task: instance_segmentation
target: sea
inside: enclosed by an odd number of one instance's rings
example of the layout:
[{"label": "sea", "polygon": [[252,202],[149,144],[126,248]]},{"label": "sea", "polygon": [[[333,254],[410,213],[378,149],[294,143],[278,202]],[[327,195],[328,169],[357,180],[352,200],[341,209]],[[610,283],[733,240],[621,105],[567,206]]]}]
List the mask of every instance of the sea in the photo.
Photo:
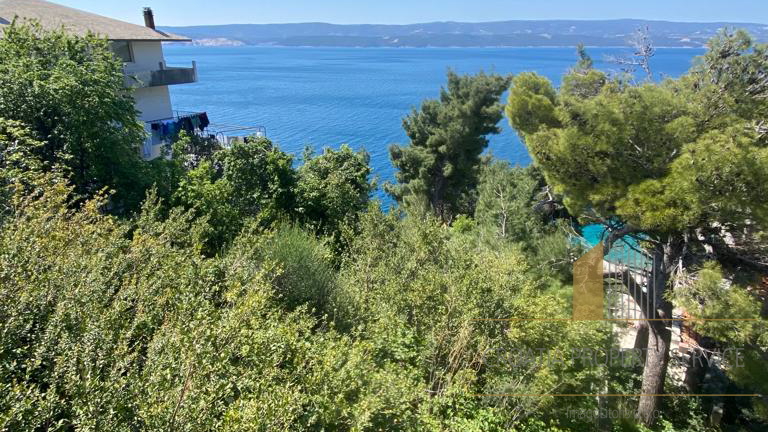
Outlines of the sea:
[{"label": "sea", "polygon": [[[370,155],[373,172],[379,184],[394,180],[394,170],[389,158],[388,147],[393,144],[407,144],[408,140],[402,128],[402,119],[426,99],[438,98],[449,68],[464,75],[480,72],[506,74],[533,71],[547,77],[557,85],[578,59],[574,48],[347,48],[259,47],[254,46],[224,47],[180,46],[165,46],[165,57],[170,66],[182,66],[197,62],[198,83],[172,86],[171,93],[175,109],[183,111],[207,112],[212,124],[265,128],[267,136],[283,150],[294,155],[298,164],[307,145],[319,152],[325,147],[337,148],[345,143],[356,149],[365,149]],[[651,62],[654,80],[683,75],[698,57],[704,53],[704,49],[658,48]],[[531,161],[524,145],[504,118],[500,123],[501,133],[490,137],[488,152],[513,164],[526,165]],[[631,48],[590,48],[589,52],[597,68],[616,73],[622,70],[608,58],[631,56]],[[387,200],[379,191],[376,196]]]}]

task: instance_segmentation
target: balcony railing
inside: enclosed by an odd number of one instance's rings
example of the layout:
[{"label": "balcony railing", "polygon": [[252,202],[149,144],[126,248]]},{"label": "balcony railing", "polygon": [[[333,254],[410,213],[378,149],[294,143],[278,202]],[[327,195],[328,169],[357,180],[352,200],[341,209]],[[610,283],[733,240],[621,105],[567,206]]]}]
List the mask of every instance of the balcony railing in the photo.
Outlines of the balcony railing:
[{"label": "balcony railing", "polygon": [[155,120],[145,123],[149,135],[142,148],[142,156],[146,159],[153,159],[162,155],[164,148],[170,150],[169,146],[181,130],[203,137],[215,138],[223,148],[229,148],[236,141],[249,136],[266,137],[266,128],[262,126],[240,126],[206,122],[202,119],[208,119],[207,113],[203,112],[181,111],[174,111],[174,116],[169,118]]},{"label": "balcony railing", "polygon": [[168,67],[165,62],[160,62],[157,69],[149,70],[125,71],[125,81],[126,87],[133,88],[142,88],[171,85],[193,83],[198,81],[196,62],[192,61],[192,67]]},{"label": "balcony railing", "polygon": [[246,137],[250,137],[254,136],[259,137],[266,137],[266,128],[262,126],[251,127],[220,125],[215,125],[216,129],[214,135],[221,146],[225,148],[230,148],[236,140],[240,140]]},{"label": "balcony railing", "polygon": [[[251,136],[266,137],[266,128],[263,126],[252,126],[232,125],[215,122],[211,122],[205,130],[197,134],[201,136],[214,136],[222,147],[229,148],[235,140]],[[186,116],[193,116],[203,114],[198,112],[177,110],[174,111],[176,118],[182,118]]]},{"label": "balcony railing", "polygon": [[142,156],[146,159],[153,159],[162,155],[164,148],[170,154],[170,145],[182,130],[190,134],[205,135],[209,124],[201,122],[204,115],[207,119],[207,114],[203,112],[193,112],[183,113],[174,111],[173,117],[165,118],[146,122],[145,130],[147,130],[148,136],[144,143],[142,150]]}]

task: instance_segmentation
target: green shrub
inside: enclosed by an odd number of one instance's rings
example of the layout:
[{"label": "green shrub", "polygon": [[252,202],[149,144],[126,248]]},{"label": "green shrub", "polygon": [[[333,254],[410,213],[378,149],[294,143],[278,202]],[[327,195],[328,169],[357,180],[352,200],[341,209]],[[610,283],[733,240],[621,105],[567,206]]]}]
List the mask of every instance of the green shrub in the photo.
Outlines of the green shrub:
[{"label": "green shrub", "polygon": [[294,225],[281,225],[264,243],[264,258],[275,263],[277,267],[274,282],[278,295],[288,310],[293,310],[300,306],[305,304],[320,314],[326,312],[328,301],[335,284],[335,273],[331,265],[332,256],[330,249],[313,235]]}]

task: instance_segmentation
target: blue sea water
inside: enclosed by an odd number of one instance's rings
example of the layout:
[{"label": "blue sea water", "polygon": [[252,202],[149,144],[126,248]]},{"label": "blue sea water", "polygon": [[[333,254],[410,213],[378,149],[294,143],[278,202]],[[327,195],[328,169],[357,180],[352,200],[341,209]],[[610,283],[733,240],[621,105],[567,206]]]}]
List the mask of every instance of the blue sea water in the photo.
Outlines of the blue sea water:
[{"label": "blue sea water", "polygon": [[[173,86],[171,91],[174,108],[187,111],[206,111],[213,123],[266,127],[267,135],[284,150],[299,157],[305,147],[336,147],[346,142],[354,148],[365,148],[370,154],[374,174],[381,181],[393,180],[394,176],[388,153],[389,144],[408,142],[402,128],[402,118],[425,99],[438,97],[447,69],[451,68],[460,73],[475,73],[481,70],[505,74],[533,71],[548,77],[557,84],[577,59],[574,48],[314,48],[166,46],[166,59],[170,65],[198,64],[199,83]],[[665,76],[677,77],[688,70],[694,58],[704,52],[699,49],[658,49],[652,63],[656,79]],[[531,162],[526,149],[504,119],[500,124],[504,132],[491,138],[488,150],[498,157],[523,166]],[[616,71],[618,66],[605,62],[606,55],[625,56],[632,53],[627,48],[595,48],[589,50],[597,68]]]}]

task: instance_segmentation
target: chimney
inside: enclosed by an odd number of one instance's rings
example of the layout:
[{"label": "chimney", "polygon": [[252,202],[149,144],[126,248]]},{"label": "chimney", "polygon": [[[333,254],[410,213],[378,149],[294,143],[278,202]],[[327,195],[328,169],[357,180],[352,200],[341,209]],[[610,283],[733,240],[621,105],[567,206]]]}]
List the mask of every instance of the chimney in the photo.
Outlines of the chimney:
[{"label": "chimney", "polygon": [[155,28],[154,18],[152,9],[149,7],[145,7],[143,10],[143,14],[144,18],[145,26],[154,30]]}]

